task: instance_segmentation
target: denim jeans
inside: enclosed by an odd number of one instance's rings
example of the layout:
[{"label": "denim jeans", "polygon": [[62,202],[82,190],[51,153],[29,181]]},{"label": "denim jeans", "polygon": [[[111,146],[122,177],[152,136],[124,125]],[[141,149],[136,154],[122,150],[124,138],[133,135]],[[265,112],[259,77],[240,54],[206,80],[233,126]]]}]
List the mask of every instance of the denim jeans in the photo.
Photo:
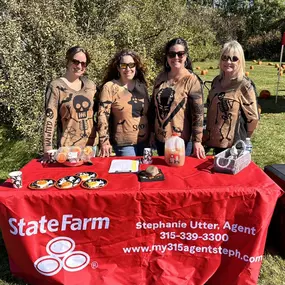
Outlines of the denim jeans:
[{"label": "denim jeans", "polygon": [[[159,156],[164,156],[165,144],[166,143],[161,142],[157,140],[156,139],[156,143],[157,151]],[[193,148],[193,144],[192,141],[188,141],[190,142],[185,142],[185,156],[190,156],[192,153]]]},{"label": "denim jeans", "polygon": [[119,146],[115,146],[113,147],[116,154],[116,156],[141,156],[143,155],[143,151],[145,146],[145,143],[138,143],[137,145]]}]

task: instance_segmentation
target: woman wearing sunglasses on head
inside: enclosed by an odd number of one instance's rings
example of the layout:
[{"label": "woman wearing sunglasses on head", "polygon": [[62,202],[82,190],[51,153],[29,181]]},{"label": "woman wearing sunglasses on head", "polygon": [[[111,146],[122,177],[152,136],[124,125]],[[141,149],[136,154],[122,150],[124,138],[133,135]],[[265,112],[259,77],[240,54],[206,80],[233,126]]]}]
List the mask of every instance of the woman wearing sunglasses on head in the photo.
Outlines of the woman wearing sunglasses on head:
[{"label": "woman wearing sunglasses on head", "polygon": [[205,158],[205,153],[202,145],[203,119],[204,112],[202,86],[200,80],[192,71],[192,67],[188,52],[188,46],[186,41],[181,38],[175,38],[168,42],[165,47],[164,64],[164,71],[158,75],[155,81],[149,112],[149,122],[155,122],[151,133],[150,140],[150,145],[156,145],[157,149],[159,155],[164,155],[164,150],[165,142],[173,133],[177,133],[185,141],[186,151],[186,155],[192,154],[199,158]]},{"label": "woman wearing sunglasses on head", "polygon": [[256,96],[255,87],[252,81],[244,76],[245,72],[245,61],[243,49],[237,41],[229,41],[222,47],[220,58],[220,74],[214,78],[210,92],[207,101],[207,123],[205,136],[203,140],[207,148],[214,148],[214,153],[216,154],[231,146],[241,139],[245,140],[246,137],[250,137],[257,125],[259,118]]},{"label": "woman wearing sunglasses on head", "polygon": [[44,149],[45,157],[48,150],[52,149],[53,135],[57,123],[57,147],[66,146],[80,146],[84,147],[88,145],[92,147],[95,142],[96,133],[94,126],[93,109],[96,90],[96,85],[90,80],[83,76],[90,61],[89,53],[81,47],[75,46],[67,50],[66,55],[66,71],[63,76],[54,80],[47,86],[45,100],[44,144]]},{"label": "woman wearing sunglasses on head", "polygon": [[98,127],[100,147],[100,155],[103,157],[109,156],[113,148],[117,156],[137,156],[143,154],[143,149],[148,138],[148,126],[147,113],[149,102],[145,77],[145,70],[140,58],[134,51],[128,50],[122,50],[115,55],[111,60],[107,69],[103,82],[103,86],[100,95],[100,100],[98,114]]}]

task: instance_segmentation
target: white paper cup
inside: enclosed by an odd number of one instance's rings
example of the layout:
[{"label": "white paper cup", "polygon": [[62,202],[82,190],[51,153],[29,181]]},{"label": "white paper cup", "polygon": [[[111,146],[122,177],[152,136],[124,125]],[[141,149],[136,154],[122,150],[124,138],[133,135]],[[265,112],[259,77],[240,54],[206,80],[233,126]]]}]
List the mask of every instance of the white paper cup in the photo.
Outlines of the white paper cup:
[{"label": "white paper cup", "polygon": [[55,157],[57,152],[57,149],[51,149],[53,150],[49,150],[47,151],[48,159],[48,163],[55,163],[56,161]]},{"label": "white paper cup", "polygon": [[142,162],[145,164],[151,164],[152,162],[152,149],[150,148],[144,148],[143,154],[143,158]]},{"label": "white paper cup", "polygon": [[9,173],[9,176],[11,179],[12,184],[14,188],[22,188],[22,172],[20,171],[14,171]]}]

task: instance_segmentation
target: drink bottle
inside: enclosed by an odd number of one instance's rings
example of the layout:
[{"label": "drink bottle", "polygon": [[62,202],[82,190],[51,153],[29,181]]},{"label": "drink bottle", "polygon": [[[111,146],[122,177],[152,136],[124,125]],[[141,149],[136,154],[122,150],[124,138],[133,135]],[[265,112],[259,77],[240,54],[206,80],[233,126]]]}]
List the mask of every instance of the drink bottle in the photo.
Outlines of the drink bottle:
[{"label": "drink bottle", "polygon": [[247,137],[245,141],[246,147],[246,151],[249,151],[247,152],[252,153],[252,146],[253,148],[251,141],[249,137]]}]

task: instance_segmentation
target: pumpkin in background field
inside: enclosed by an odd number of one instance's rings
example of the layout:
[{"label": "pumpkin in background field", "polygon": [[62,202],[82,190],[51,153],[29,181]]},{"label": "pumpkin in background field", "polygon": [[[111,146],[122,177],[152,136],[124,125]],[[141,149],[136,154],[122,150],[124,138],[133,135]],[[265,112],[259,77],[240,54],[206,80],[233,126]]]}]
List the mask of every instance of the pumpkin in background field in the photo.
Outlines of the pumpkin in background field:
[{"label": "pumpkin in background field", "polygon": [[248,77],[249,76],[249,72],[247,72],[249,71],[245,72],[245,76]]},{"label": "pumpkin in background field", "polygon": [[254,66],[251,65],[250,68],[252,70],[254,70]]},{"label": "pumpkin in background field", "polygon": [[271,95],[270,91],[266,90],[262,90],[260,93],[259,98],[266,99],[268,99]]}]

